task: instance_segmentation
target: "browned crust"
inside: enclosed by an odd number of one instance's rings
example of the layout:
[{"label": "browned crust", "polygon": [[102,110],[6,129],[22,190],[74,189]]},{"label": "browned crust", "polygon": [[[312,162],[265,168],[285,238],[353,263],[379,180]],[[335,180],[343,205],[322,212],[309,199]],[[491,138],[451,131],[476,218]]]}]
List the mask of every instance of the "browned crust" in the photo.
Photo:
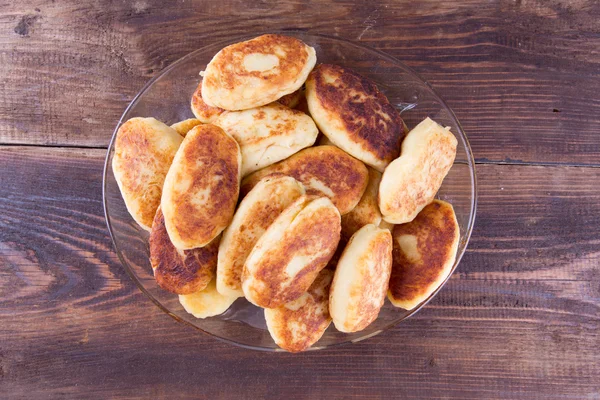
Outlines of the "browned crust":
[{"label": "browned crust", "polygon": [[305,185],[307,194],[322,196],[328,194],[315,188],[311,183],[311,178],[316,178],[322,182],[326,182],[335,195],[330,198],[341,214],[345,214],[354,208],[362,196],[368,183],[368,170],[362,162],[354,158],[335,146],[317,146],[302,150],[287,159],[258,171],[248,176],[242,181],[241,196],[245,196],[261,179],[274,173],[281,173],[293,177]]},{"label": "browned crust", "polygon": [[204,247],[180,252],[174,247],[169,238],[165,225],[163,214],[159,206],[155,216],[149,240],[150,254],[150,260],[156,281],[160,287],[170,292],[178,294],[190,294],[204,289],[214,276],[217,264],[219,237]]},{"label": "browned crust", "polygon": [[[193,204],[193,198],[195,190],[183,193],[178,193],[179,197],[174,200],[174,206],[173,219],[180,237],[184,242],[195,242],[211,240],[231,222],[237,202],[239,191],[239,148],[236,142],[217,126],[207,124],[194,127],[188,134],[187,139],[191,138],[192,142],[184,143],[180,149],[186,168],[195,165],[198,160],[202,160],[203,166],[201,171],[191,170],[193,183],[191,188],[211,188],[211,200],[200,212]],[[221,177],[216,186],[212,181],[216,177]]]},{"label": "browned crust", "polygon": [[[394,240],[393,265],[389,288],[391,296],[398,301],[411,301],[427,292],[444,271],[444,265],[447,261],[449,256],[453,253],[458,229],[452,207],[438,201],[434,201],[423,209],[414,220],[409,223],[394,226],[393,234]],[[411,235],[417,237],[417,247],[421,257],[419,261],[409,259],[399,246],[396,239],[403,235]]]},{"label": "browned crust", "polygon": [[[368,152],[377,156],[377,158],[388,163],[398,157],[404,132],[403,122],[398,112],[389,102],[385,95],[381,93],[373,81],[356,73],[352,70],[335,65],[319,64],[311,73],[309,79],[314,80],[315,95],[321,106],[341,122],[352,141],[358,144]],[[335,81],[330,83],[326,81],[326,77],[334,77]]]},{"label": "browned crust", "polygon": [[[209,76],[205,77],[207,86],[215,87],[223,87],[230,90],[243,83],[250,77],[268,79],[270,85],[277,87],[286,85],[292,77],[298,76],[306,65],[309,55],[303,42],[295,38],[281,35],[267,34],[248,41],[235,44],[224,48],[211,62],[213,68],[217,71],[228,71],[232,69],[236,73],[220,73],[218,77]],[[263,71],[249,71],[244,68],[244,56],[254,53],[274,54],[279,47],[286,52],[286,57],[279,57],[279,64],[275,72]]]},{"label": "browned crust", "polygon": [[295,109],[300,111],[310,116],[311,115],[309,110],[307,101],[305,96],[303,92],[303,95],[299,100],[298,104],[294,107]]}]

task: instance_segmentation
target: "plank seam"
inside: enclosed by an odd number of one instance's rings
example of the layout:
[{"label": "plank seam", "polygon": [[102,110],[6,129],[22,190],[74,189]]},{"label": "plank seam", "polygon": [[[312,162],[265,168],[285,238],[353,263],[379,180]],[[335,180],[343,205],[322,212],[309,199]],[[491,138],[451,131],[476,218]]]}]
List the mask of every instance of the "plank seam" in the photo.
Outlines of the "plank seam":
[{"label": "plank seam", "polygon": [[[573,163],[565,162],[550,162],[530,161],[514,160],[510,159],[502,160],[490,160],[486,158],[475,158],[475,165],[505,165],[528,166],[558,167],[593,168],[600,168],[600,164]],[[88,145],[59,145],[49,144],[45,145],[35,144],[13,143],[0,143],[0,149],[5,148],[27,147],[38,148],[75,149],[73,150],[82,149],[80,150],[90,149],[107,150],[108,147],[104,145]]]}]

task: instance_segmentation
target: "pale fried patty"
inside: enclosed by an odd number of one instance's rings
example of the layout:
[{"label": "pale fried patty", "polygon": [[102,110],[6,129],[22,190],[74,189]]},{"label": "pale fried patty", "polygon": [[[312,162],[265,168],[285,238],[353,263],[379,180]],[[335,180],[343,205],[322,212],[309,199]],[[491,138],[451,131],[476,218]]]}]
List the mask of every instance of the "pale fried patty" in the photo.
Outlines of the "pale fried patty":
[{"label": "pale fried patty", "polygon": [[428,204],[433,200],[443,181],[453,164],[456,154],[457,140],[450,130],[439,125],[431,119],[427,118],[411,130],[403,142],[400,157],[392,162],[385,170],[382,177],[379,190],[379,207],[384,219],[388,222],[398,224],[409,222]]},{"label": "pale fried patty", "polygon": [[224,231],[219,249],[217,273],[217,290],[223,294],[242,296],[241,278],[243,267],[247,257],[258,240],[275,219],[280,215],[282,211],[305,192],[303,186],[292,177],[281,175],[268,177],[259,182],[254,188],[240,203],[231,223]]},{"label": "pale fried patty", "polygon": [[173,159],[182,141],[182,137],[176,131],[165,124],[153,118],[132,118],[124,123],[118,130],[115,142],[115,151],[112,161],[113,172],[128,210],[136,222],[144,229],[150,231],[156,211],[160,204],[161,195],[164,181]]},{"label": "pale fried patty", "polygon": [[268,105],[247,110],[226,112],[215,119],[214,124],[219,126],[237,141],[240,146],[242,157],[242,176],[243,176],[282,160],[303,149],[313,145],[317,137],[318,131],[312,119],[304,113],[289,108],[275,102]]},{"label": "pale fried patty", "polygon": [[346,246],[338,262],[330,294],[329,309],[336,329],[342,332],[356,332],[364,329],[377,318],[386,296],[392,264],[392,238],[389,231],[370,224],[364,226],[354,234]]}]

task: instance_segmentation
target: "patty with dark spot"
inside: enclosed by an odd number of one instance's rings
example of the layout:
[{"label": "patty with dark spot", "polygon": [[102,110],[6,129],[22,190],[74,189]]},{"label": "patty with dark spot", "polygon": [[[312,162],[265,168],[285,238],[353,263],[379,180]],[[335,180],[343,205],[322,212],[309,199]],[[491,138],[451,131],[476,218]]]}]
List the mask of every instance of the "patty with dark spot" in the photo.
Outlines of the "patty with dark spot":
[{"label": "patty with dark spot", "polygon": [[306,96],[310,113],[321,131],[337,146],[381,172],[393,160],[399,156],[401,142],[405,134],[403,122],[397,110],[391,105],[386,97],[377,87],[375,83],[349,69],[334,65],[320,64],[311,73],[306,83]]},{"label": "patty with dark spot", "polygon": [[388,297],[394,305],[408,310],[412,309],[425,300],[442,284],[450,273],[455,260],[459,241],[459,228],[453,208],[449,203],[438,200],[434,201],[422,210],[412,222],[395,226],[393,230],[393,262],[389,288]]},{"label": "patty with dark spot", "polygon": [[149,240],[150,254],[150,259],[156,281],[161,288],[176,294],[190,294],[204,289],[214,276],[217,265],[217,255],[220,237],[215,239],[205,247],[188,250],[179,251],[173,246],[166,229],[163,215],[160,206],[153,221],[152,229]]},{"label": "patty with dark spot", "polygon": [[242,277],[242,289],[248,301],[263,308],[275,308],[298,298],[309,288],[319,273],[327,264],[334,254],[340,238],[340,213],[327,197],[302,196],[284,210],[267,229],[257,242],[245,262]]}]

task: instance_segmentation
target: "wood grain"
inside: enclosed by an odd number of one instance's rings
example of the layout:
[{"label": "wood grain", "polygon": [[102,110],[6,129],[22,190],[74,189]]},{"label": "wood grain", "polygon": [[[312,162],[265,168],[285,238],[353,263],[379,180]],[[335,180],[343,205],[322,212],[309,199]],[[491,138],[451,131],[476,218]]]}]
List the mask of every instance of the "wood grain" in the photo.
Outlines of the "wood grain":
[{"label": "wood grain", "polygon": [[391,54],[414,68],[437,89],[455,111],[470,139],[477,159],[482,162],[600,165],[600,3],[594,0],[562,1],[470,1],[442,2],[431,0],[415,4],[409,1],[317,1],[241,2],[237,0],[169,2],[155,0],[82,2],[73,0],[56,2],[27,0],[4,4],[0,9],[0,76],[0,144],[31,144],[61,146],[106,147],[114,127],[126,105],[147,81],[165,67],[184,55],[204,45],[242,34],[278,29],[303,29],[360,41]]},{"label": "wood grain", "polygon": [[[600,167],[600,3],[593,0],[442,1],[315,1],[243,2],[238,0],[166,2],[155,0],[81,2],[28,0],[0,3],[0,256],[0,398],[358,398],[377,399],[400,398],[579,398],[600,399]],[[146,81],[180,57],[205,45],[243,34],[277,29],[301,29],[359,41],[396,57],[418,71],[453,108],[468,135],[478,163],[479,201],[477,221],[468,252],[446,287],[418,314],[387,332],[357,344],[297,355],[258,353],[222,343],[173,320],[143,296],[121,267],[110,242],[102,213],[101,184],[105,148],[123,110]]]},{"label": "wood grain", "polygon": [[597,398],[600,394],[600,271],[600,188],[590,182],[600,182],[600,168],[479,165],[480,198],[476,228],[468,251],[450,282],[424,310],[391,330],[361,343],[299,355],[260,353],[227,345],[175,322],[144,297],[125,274],[113,252],[102,215],[101,174],[105,152],[100,149],[56,149],[15,146],[0,148],[0,172],[0,198],[0,386],[6,398],[199,398],[447,398]]}]

